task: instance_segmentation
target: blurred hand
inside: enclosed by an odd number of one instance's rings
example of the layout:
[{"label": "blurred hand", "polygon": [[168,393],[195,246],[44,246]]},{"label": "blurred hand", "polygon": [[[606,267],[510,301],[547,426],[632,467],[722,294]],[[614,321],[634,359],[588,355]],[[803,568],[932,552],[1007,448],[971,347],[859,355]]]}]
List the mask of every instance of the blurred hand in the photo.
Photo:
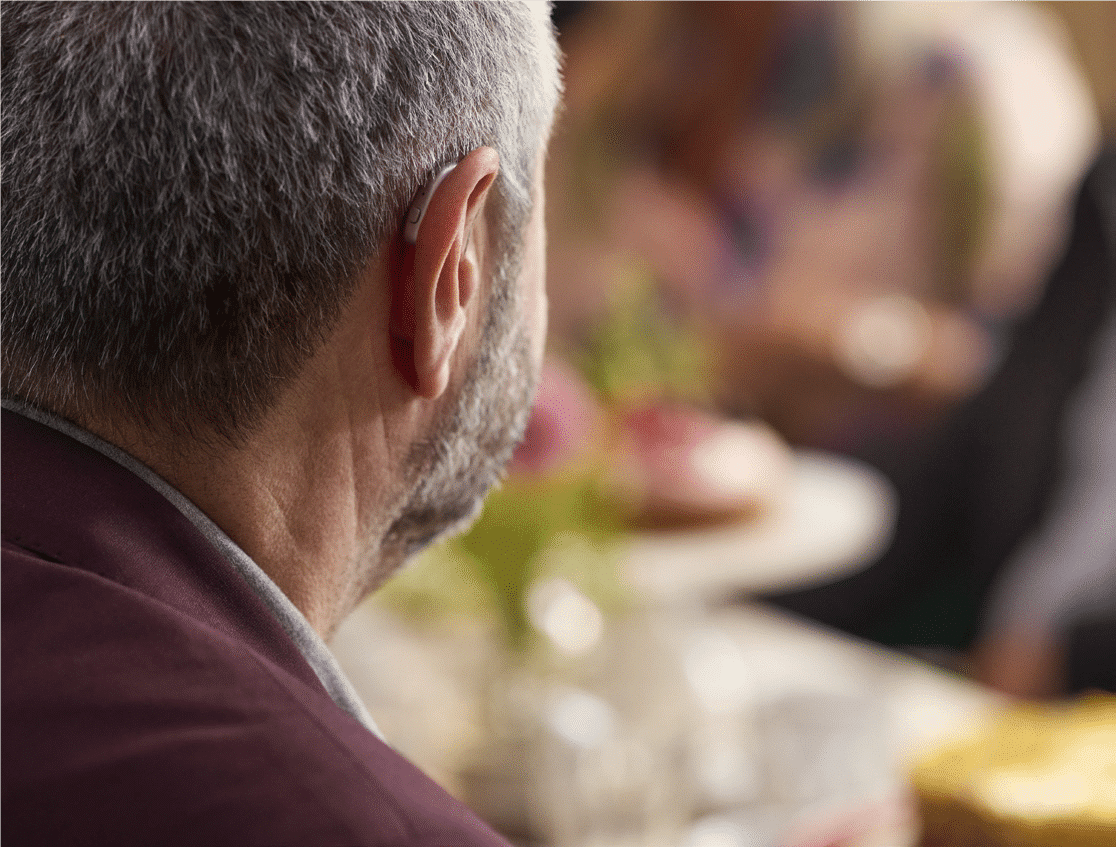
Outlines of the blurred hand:
[{"label": "blurred hand", "polygon": [[1064,692],[1064,659],[1061,645],[1047,633],[1020,631],[1004,631],[985,637],[973,650],[973,674],[979,681],[1008,695],[1031,699],[1056,697]]}]

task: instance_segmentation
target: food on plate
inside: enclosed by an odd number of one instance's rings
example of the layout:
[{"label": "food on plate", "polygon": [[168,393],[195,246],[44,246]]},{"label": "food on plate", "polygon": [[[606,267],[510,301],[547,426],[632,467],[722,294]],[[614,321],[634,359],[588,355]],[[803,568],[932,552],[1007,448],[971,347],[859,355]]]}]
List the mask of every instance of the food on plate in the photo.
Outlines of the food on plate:
[{"label": "food on plate", "polygon": [[635,407],[620,416],[609,480],[611,493],[617,499],[630,523],[640,528],[677,529],[754,520],[777,496],[789,475],[790,451],[774,431],[762,423],[729,421],[688,406],[665,403],[653,403]]},{"label": "food on plate", "polygon": [[936,752],[918,763],[913,773],[913,782],[923,823],[921,847],[1015,847],[1107,847],[1116,843],[1116,696],[1097,693],[1069,703],[1050,705],[1029,704],[1009,708],[973,735]]}]

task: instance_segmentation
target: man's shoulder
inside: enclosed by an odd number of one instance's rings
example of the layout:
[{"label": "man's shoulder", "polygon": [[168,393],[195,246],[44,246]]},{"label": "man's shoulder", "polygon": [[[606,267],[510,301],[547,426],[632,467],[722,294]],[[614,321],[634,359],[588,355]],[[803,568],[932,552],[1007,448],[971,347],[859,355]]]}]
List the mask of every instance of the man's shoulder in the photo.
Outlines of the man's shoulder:
[{"label": "man's shoulder", "polygon": [[19,843],[33,832],[37,843],[260,843],[415,844],[443,842],[487,844],[495,837],[418,771],[332,703],[324,693],[227,634],[113,581],[6,543],[3,558],[4,835]]}]

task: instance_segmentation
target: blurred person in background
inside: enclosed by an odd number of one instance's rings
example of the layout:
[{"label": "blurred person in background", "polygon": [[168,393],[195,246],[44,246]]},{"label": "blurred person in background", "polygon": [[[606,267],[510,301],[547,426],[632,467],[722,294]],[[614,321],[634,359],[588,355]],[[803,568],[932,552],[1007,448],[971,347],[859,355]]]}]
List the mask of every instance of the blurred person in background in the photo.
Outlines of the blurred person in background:
[{"label": "blurred person in background", "polygon": [[1058,265],[1047,275],[1036,302],[1008,326],[1006,348],[989,383],[938,426],[896,477],[901,500],[897,532],[887,552],[863,573],[836,584],[776,597],[776,602],[849,631],[891,644],[912,646],[937,660],[966,669],[1003,691],[1026,696],[1046,696],[1092,688],[1115,689],[1116,525],[1112,518],[1114,473],[1113,348],[1116,223],[1116,172],[1111,138],[1116,138],[1116,81],[1107,46],[1116,35],[1116,10],[1109,4],[1051,4],[1049,9],[1070,26],[1064,32],[1080,60],[1107,144],[1078,190],[1068,241]]},{"label": "blurred person in background", "polygon": [[470,520],[522,433],[541,361],[545,319],[541,166],[558,93],[556,54],[545,7],[520,4],[167,4],[6,4],[3,23],[3,785],[5,842],[24,844],[503,844],[501,839],[384,742],[323,643],[354,605],[422,547]]},{"label": "blurred person in background", "polygon": [[[732,414],[763,418],[795,444],[861,453],[882,436],[912,437],[980,384],[993,354],[997,330],[1042,276],[1047,231],[1065,197],[1043,195],[1043,214],[1018,215],[1018,197],[1035,194],[991,153],[1005,137],[1032,139],[1042,114],[1023,114],[1023,124],[1003,127],[993,103],[1014,83],[1009,74],[957,34],[965,22],[939,26],[935,14],[918,4],[890,14],[842,4],[578,4],[560,20],[568,64],[568,106],[557,130],[550,170],[552,337],[556,351],[576,357],[632,276],[650,281],[662,311],[703,338],[708,354],[704,401]],[[1087,162],[1090,115],[1080,108],[1025,155],[1047,155],[1045,186],[1072,185]],[[1025,44],[1045,38],[1017,24],[1028,12],[999,14],[980,6],[987,41]],[[1023,220],[1029,260],[999,248],[1000,231],[1006,219]],[[1065,75],[1049,74],[1056,90]]]},{"label": "blurred person in background", "polygon": [[1108,148],[1084,180],[1077,202],[1069,245],[1035,309],[1020,323],[1006,356],[987,386],[954,413],[899,485],[900,511],[895,536],[887,552],[869,568],[837,583],[768,598],[779,605],[841,629],[892,644],[974,650],[975,673],[1000,689],[1020,695],[1047,695],[1093,687],[1116,690],[1116,519],[1116,196],[1116,150]]}]

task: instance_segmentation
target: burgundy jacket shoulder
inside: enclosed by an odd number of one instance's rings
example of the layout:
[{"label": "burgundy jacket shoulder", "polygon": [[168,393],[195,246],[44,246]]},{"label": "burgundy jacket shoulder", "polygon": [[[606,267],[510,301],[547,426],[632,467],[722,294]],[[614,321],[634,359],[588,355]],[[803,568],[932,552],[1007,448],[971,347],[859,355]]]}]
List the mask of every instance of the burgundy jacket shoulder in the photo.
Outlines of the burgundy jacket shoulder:
[{"label": "burgundy jacket shoulder", "polygon": [[505,845],[479,819],[334,703],[280,624],[235,569],[184,515],[142,479],[93,449],[13,412],[2,412],[2,529],[3,841],[15,844]]}]

